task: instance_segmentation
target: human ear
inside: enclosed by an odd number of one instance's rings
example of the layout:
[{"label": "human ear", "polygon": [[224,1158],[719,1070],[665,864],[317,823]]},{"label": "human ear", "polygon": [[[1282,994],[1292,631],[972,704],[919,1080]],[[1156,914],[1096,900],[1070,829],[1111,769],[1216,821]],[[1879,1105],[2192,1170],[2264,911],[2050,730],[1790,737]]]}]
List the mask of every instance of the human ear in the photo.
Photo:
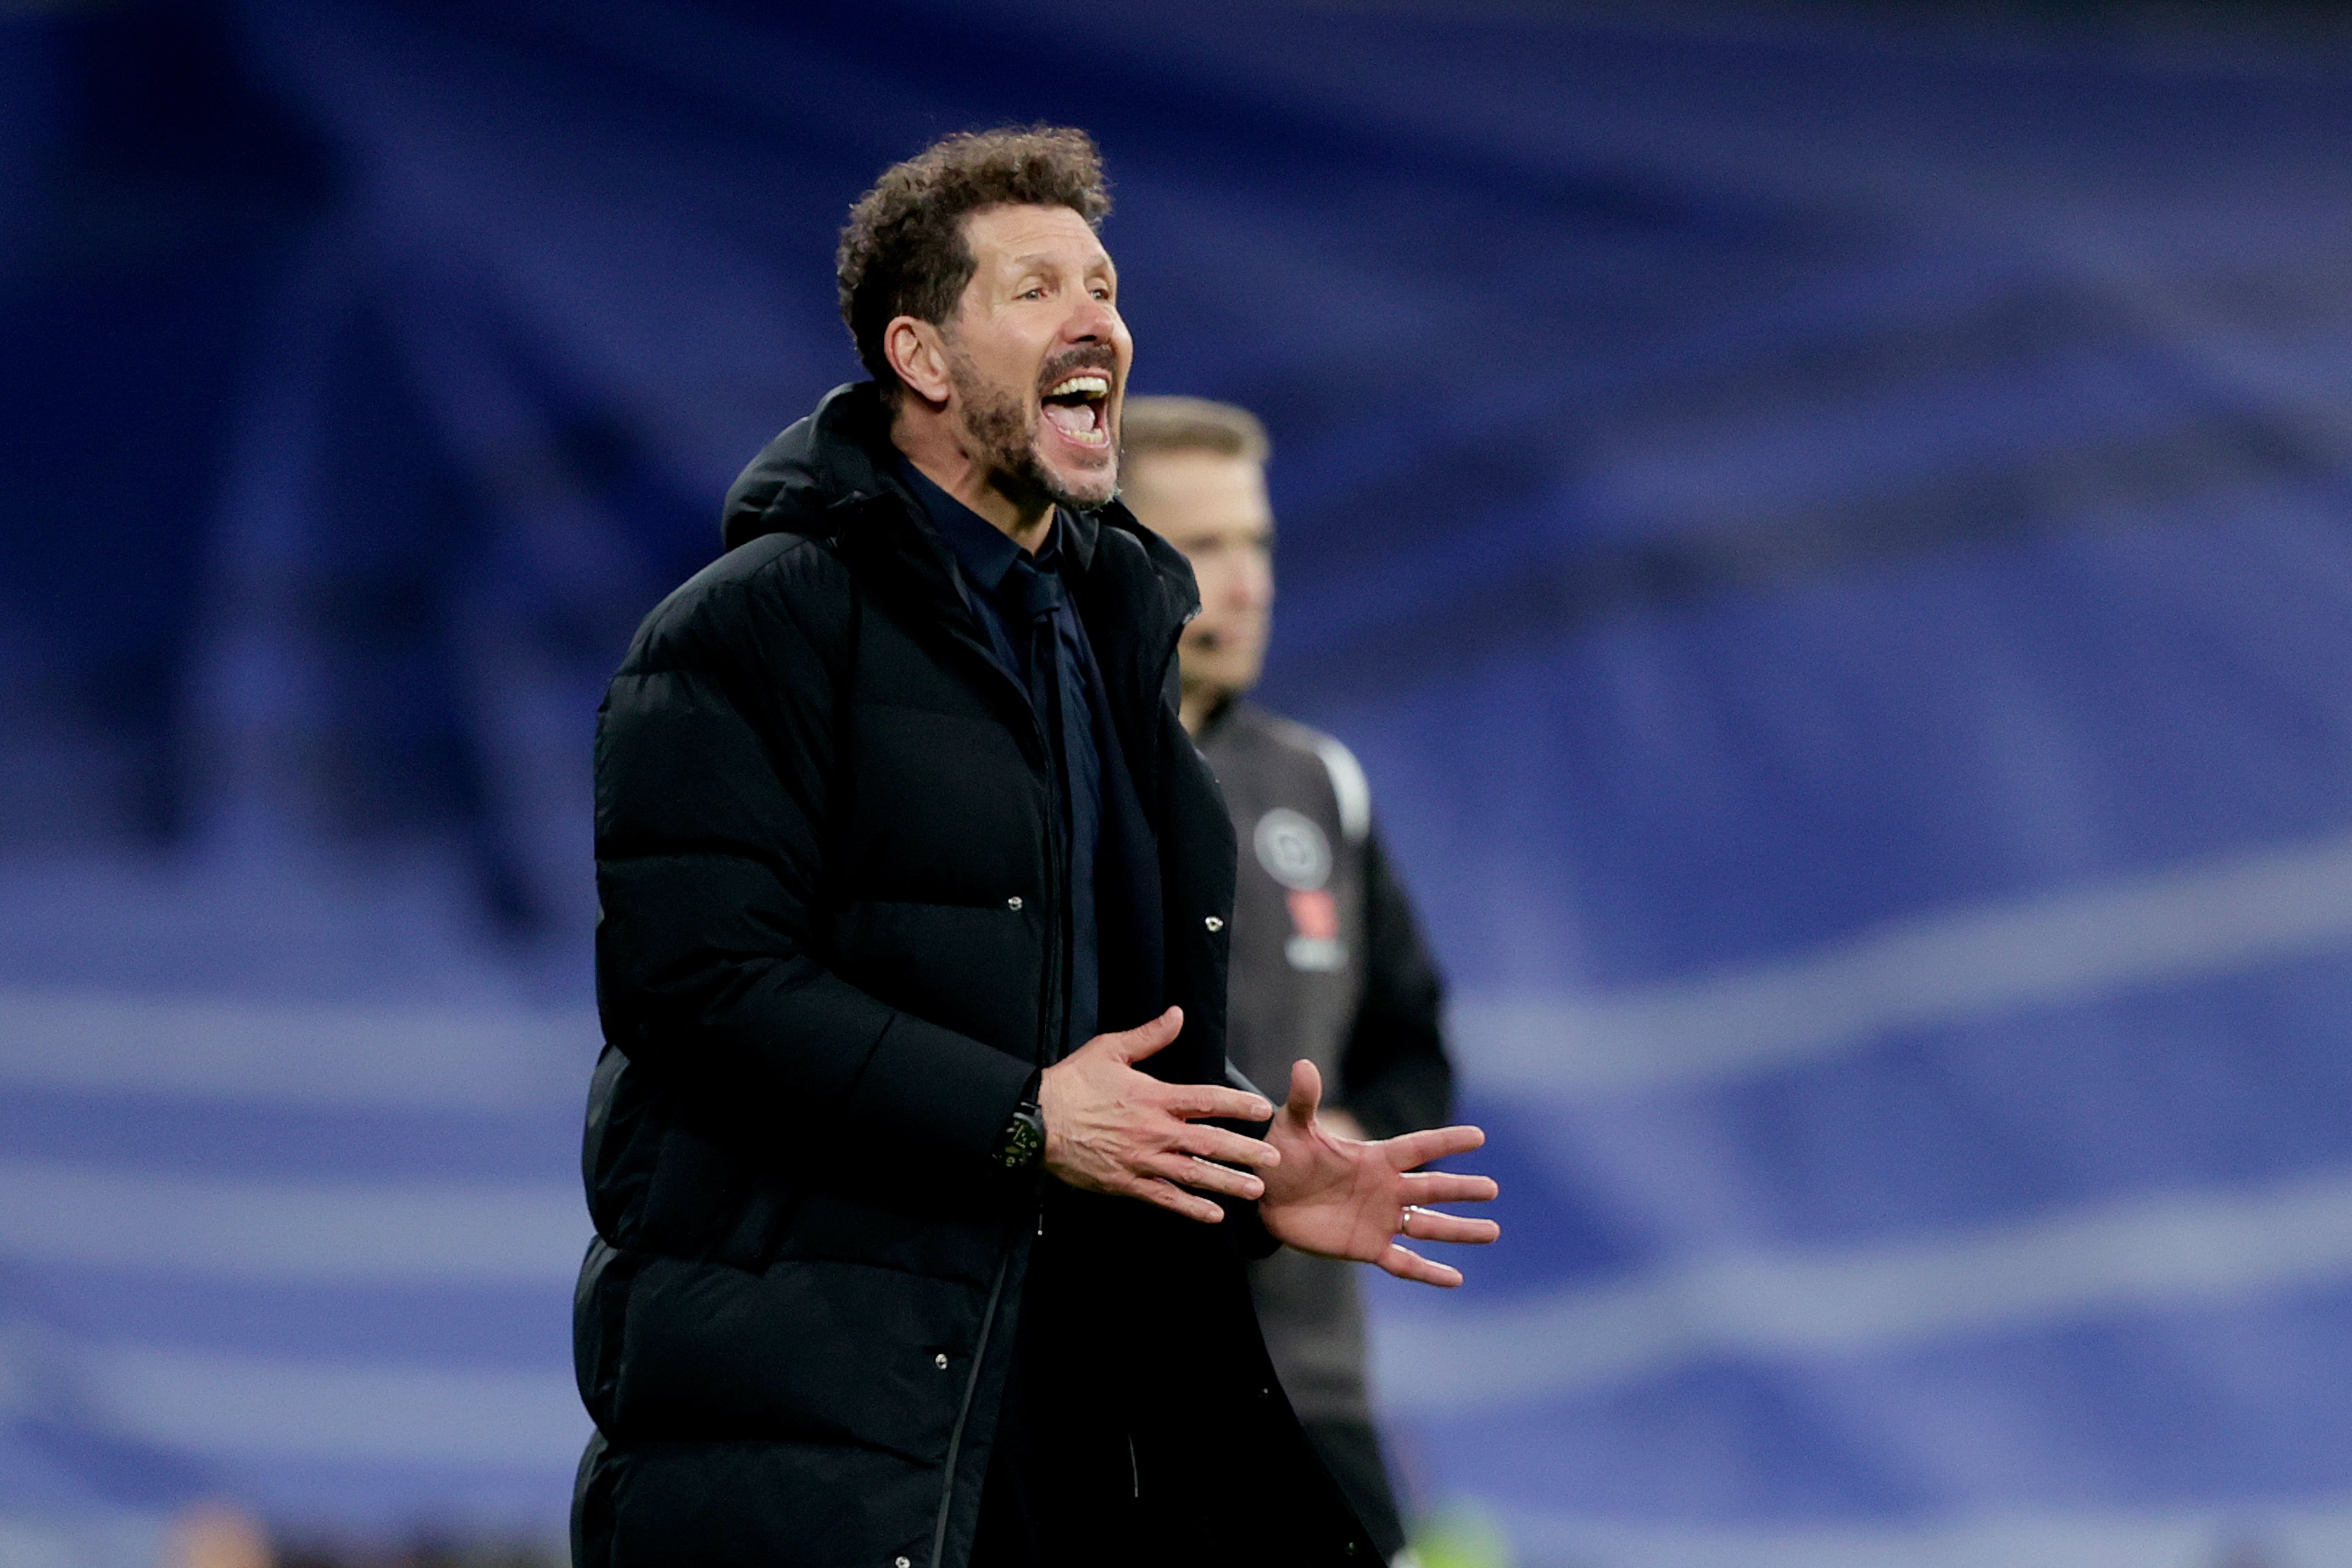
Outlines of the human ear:
[{"label": "human ear", "polygon": [[886,359],[903,382],[927,402],[942,405],[947,402],[951,383],[945,350],[937,326],[909,316],[894,317],[885,329],[883,346]]}]

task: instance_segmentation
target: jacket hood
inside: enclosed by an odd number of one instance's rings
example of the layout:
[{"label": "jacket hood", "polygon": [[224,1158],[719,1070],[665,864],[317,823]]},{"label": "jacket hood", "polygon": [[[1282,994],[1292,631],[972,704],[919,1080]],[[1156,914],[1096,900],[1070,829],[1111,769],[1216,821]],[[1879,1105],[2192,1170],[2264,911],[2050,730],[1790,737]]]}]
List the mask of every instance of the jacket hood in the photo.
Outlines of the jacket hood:
[{"label": "jacket hood", "polygon": [[778,434],[744,469],[729,490],[722,511],[722,544],[729,550],[770,533],[791,532],[824,537],[835,532],[835,525],[824,515],[835,505],[865,499],[899,486],[877,463],[877,452],[887,448],[887,418],[876,382],[843,384],[826,394],[814,412]]},{"label": "jacket hood", "polygon": [[[827,538],[839,535],[847,510],[887,495],[899,497],[908,517],[921,518],[921,508],[893,470],[887,413],[877,384],[870,381],[841,385],[826,394],[812,413],[783,430],[746,466],[728,492],[722,511],[722,541],[728,550],[769,534],[786,532]],[[1083,568],[1090,565],[1101,528],[1113,528],[1132,535],[1140,542],[1179,622],[1188,622],[1200,611],[1197,587],[1188,560],[1139,521],[1116,497],[1096,512],[1062,514],[1071,522],[1069,539]]]}]

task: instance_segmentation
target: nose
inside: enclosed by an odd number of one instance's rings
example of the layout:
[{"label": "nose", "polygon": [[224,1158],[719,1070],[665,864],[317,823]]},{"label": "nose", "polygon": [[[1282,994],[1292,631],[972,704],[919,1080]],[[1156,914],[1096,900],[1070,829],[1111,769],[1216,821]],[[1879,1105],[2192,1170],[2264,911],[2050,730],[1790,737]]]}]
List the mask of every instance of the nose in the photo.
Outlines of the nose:
[{"label": "nose", "polygon": [[1086,292],[1064,324],[1065,340],[1073,343],[1115,341],[1120,319],[1116,311],[1108,303]]},{"label": "nose", "polygon": [[1270,561],[1260,555],[1244,561],[1242,570],[1234,574],[1234,597],[1240,607],[1252,612],[1259,611],[1270,605],[1274,596],[1274,581]]}]

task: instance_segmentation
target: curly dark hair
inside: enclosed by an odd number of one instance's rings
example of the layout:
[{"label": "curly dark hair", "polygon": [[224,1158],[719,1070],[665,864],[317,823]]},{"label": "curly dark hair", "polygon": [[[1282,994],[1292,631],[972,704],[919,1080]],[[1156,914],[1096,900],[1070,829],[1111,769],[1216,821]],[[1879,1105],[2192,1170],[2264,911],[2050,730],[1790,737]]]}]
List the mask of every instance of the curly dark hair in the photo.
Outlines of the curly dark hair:
[{"label": "curly dark hair", "polygon": [[901,314],[942,326],[953,315],[977,266],[962,230],[965,218],[980,209],[1004,204],[1068,206],[1097,230],[1111,205],[1098,150],[1089,134],[1076,128],[1036,126],[952,134],[887,171],[851,210],[836,256],[840,309],[866,370],[893,396],[899,385],[883,351],[884,329]]}]

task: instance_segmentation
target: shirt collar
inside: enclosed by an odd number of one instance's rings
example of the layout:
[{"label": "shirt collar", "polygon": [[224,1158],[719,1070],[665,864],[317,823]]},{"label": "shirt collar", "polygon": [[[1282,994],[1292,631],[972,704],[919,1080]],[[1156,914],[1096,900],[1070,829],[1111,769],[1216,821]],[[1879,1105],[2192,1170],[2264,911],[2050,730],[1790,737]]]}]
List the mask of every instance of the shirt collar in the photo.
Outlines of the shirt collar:
[{"label": "shirt collar", "polygon": [[[1012,538],[942,488],[901,453],[898,460],[898,470],[956,559],[968,580],[992,595],[999,592],[1004,579],[1023,552]],[[1057,511],[1055,524],[1030,564],[1041,572],[1056,570],[1060,518]]]}]

